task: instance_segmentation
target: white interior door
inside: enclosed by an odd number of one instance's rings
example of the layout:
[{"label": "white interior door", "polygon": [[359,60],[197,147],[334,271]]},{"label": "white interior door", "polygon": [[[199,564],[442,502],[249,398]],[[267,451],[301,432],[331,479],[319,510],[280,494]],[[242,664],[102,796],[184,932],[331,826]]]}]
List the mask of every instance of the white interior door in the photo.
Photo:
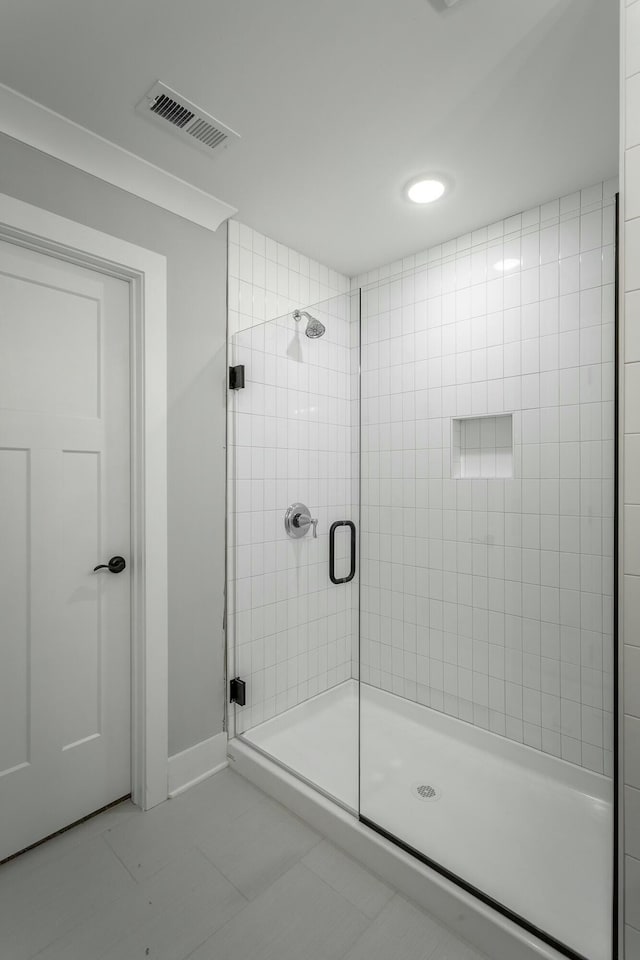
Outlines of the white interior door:
[{"label": "white interior door", "polygon": [[130,437],[129,286],[126,282],[8,243],[0,242],[0,860],[130,792],[130,566],[119,574],[92,568],[117,554],[130,561]]}]

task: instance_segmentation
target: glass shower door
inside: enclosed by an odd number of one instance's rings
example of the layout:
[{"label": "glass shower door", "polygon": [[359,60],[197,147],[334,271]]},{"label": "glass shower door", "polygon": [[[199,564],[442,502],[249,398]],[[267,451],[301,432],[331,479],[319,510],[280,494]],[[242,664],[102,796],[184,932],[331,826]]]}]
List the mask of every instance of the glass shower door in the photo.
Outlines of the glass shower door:
[{"label": "glass shower door", "polygon": [[358,515],[357,433],[358,429],[359,299],[345,294],[237,332],[230,339],[230,366],[244,368],[243,388],[229,390],[228,459],[229,467],[228,676],[242,680],[245,703],[233,703],[230,718],[231,732],[347,807],[357,809],[357,686],[353,673],[357,658],[357,579],[351,575],[352,549],[351,527]]},{"label": "glass shower door", "polygon": [[[362,291],[362,422],[360,748],[360,817],[369,825],[570,956],[602,960],[611,958],[613,735],[614,303],[614,202],[601,186],[578,195],[583,206],[560,220],[558,203],[529,212],[526,229],[518,216],[493,227],[493,242],[482,231],[426,253],[419,266]],[[558,257],[558,237],[578,237],[575,256]]]}]

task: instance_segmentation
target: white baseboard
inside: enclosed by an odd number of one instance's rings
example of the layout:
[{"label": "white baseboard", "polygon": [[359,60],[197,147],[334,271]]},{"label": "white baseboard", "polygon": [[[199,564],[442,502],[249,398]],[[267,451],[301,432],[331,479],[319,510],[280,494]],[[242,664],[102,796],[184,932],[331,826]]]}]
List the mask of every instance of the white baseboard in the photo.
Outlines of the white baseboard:
[{"label": "white baseboard", "polygon": [[227,766],[227,733],[223,732],[169,758],[168,763],[168,793],[169,799],[176,796]]}]

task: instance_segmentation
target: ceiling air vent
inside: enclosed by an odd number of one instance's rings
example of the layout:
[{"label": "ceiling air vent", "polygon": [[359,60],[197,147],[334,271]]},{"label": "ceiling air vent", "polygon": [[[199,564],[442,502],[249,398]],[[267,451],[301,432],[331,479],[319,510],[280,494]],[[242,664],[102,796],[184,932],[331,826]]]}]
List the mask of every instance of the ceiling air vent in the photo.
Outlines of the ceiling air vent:
[{"label": "ceiling air vent", "polygon": [[135,110],[187,142],[207,152],[223,147],[227,147],[231,141],[239,139],[239,134],[232,130],[185,98],[158,81],[153,86],[137,105]]}]

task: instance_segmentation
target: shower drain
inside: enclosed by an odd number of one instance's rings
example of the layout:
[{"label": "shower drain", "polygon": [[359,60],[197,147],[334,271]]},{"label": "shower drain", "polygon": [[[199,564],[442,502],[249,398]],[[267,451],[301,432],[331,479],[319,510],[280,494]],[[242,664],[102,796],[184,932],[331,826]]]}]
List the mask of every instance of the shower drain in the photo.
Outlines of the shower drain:
[{"label": "shower drain", "polygon": [[432,801],[438,800],[441,796],[441,790],[431,784],[423,783],[414,783],[411,788],[411,791],[418,800]]}]

